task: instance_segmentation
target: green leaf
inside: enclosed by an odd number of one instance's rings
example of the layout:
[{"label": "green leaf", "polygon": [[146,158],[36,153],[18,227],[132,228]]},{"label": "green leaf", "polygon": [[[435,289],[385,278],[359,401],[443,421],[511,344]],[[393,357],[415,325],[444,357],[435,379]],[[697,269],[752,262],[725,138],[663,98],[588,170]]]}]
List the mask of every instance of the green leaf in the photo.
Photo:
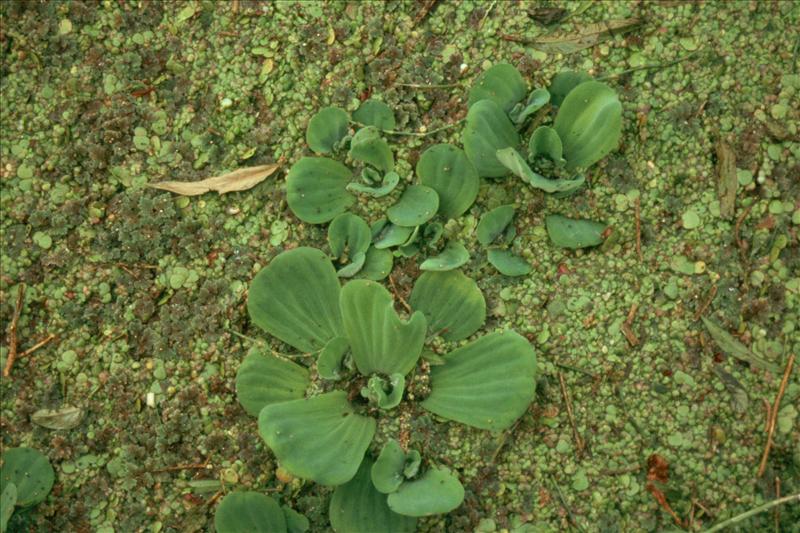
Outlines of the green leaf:
[{"label": "green leaf", "polygon": [[529,141],[529,157],[531,160],[536,157],[545,156],[555,163],[560,164],[564,164],[562,142],[556,131],[552,128],[548,126],[539,126],[533,133]]},{"label": "green leaf", "polygon": [[342,375],[342,364],[349,350],[349,343],[345,337],[337,337],[328,341],[328,344],[324,347],[317,360],[317,370],[320,377],[327,380],[338,380]]},{"label": "green leaf", "polygon": [[310,528],[310,522],[306,516],[294,510],[286,505],[281,506],[287,525],[287,533],[306,533]]},{"label": "green leaf", "polygon": [[257,416],[265,405],[303,398],[310,382],[307,369],[293,362],[275,357],[264,352],[262,348],[254,347],[249,352],[237,371],[235,382],[235,387],[238,401],[251,416]]},{"label": "green leaf", "polygon": [[365,458],[354,478],[347,483],[336,488],[331,499],[329,512],[332,529],[337,533],[411,533],[416,530],[416,519],[394,513],[387,504],[385,495],[376,490],[371,481],[372,460]]},{"label": "green leaf", "polygon": [[329,340],[342,334],[341,314],[338,306],[340,287],[336,273],[328,257],[316,248],[300,247],[280,254],[256,275],[249,289],[247,305],[251,320],[263,330],[301,351],[307,353],[321,350]]},{"label": "green leaf", "polygon": [[711,320],[705,317],[701,318],[709,333],[722,351],[738,359],[772,372],[776,374],[781,373],[781,368],[777,365],[768,361],[762,357],[754,353],[720,326]]},{"label": "green leaf", "polygon": [[381,137],[379,129],[373,126],[369,126],[360,129],[353,137],[351,141],[349,154],[351,158],[371,165],[385,173],[392,171],[394,167],[394,160],[392,152],[387,142]]},{"label": "green leaf", "polygon": [[417,280],[412,291],[409,303],[413,310],[424,312],[430,332],[440,335],[447,341],[458,341],[469,337],[484,324],[486,316],[486,307],[485,300],[475,281],[458,271],[425,272]]},{"label": "green leaf", "polygon": [[489,246],[501,235],[505,232],[507,227],[511,224],[514,214],[514,209],[512,205],[502,205],[486,213],[481,217],[476,230],[479,243],[485,246]]},{"label": "green leaf", "polygon": [[416,172],[422,184],[435,190],[439,196],[439,213],[446,218],[457,218],[469,209],[474,202],[478,192],[480,183],[477,171],[466,155],[464,151],[450,144],[437,144],[426,149],[421,155],[416,167]]},{"label": "green leaf", "polygon": [[502,249],[497,249],[493,248],[488,250],[488,260],[501,274],[512,277],[525,275],[531,272],[531,266],[522,258],[508,250]]},{"label": "green leaf", "polygon": [[496,153],[499,149],[510,147],[518,147],[520,143],[519,135],[511,122],[502,109],[491,100],[482,100],[470,107],[462,137],[465,153],[476,169],[480,177],[503,177],[508,175],[508,169],[497,160]]},{"label": "green leaf", "polygon": [[604,157],[618,146],[621,134],[622,106],[615,92],[605,84],[595,81],[588,81],[577,86],[565,98],[555,118],[554,127],[562,141],[564,154],[568,169],[590,166]]},{"label": "green leaf", "polygon": [[29,507],[44,501],[54,484],[55,474],[47,456],[35,449],[24,447],[6,449],[2,456],[2,468],[0,472],[0,494],[4,493],[8,484],[14,483],[17,493],[16,505],[20,507]]},{"label": "green leaf", "polygon": [[427,259],[419,266],[420,270],[427,271],[446,271],[453,270],[467,263],[469,259],[469,253],[462,243],[455,241],[451,241],[439,255]]},{"label": "green leaf", "polygon": [[519,125],[525,122],[526,119],[540,109],[550,101],[550,93],[545,89],[541,88],[535,90],[530,94],[526,103],[525,104],[519,103],[509,113],[510,117],[514,123]]},{"label": "green leaf", "polygon": [[326,154],[332,152],[334,149],[347,134],[348,126],[348,114],[343,110],[336,107],[327,107],[320,109],[310,120],[306,132],[306,140],[311,150],[319,154]]},{"label": "green leaf", "polygon": [[367,252],[364,265],[355,277],[377,281],[386,278],[390,273],[393,267],[393,255],[391,251],[384,249],[379,249],[372,245]]},{"label": "green leaf", "polygon": [[374,419],[356,414],[347,400],[347,392],[334,391],[311,398],[268,405],[262,409],[258,421],[259,433],[273,452],[282,466],[295,476],[315,481],[323,485],[339,485],[347,482],[354,476],[375,432],[376,424]]},{"label": "green leaf", "polygon": [[442,417],[478,428],[498,431],[510,427],[527,409],[535,395],[536,356],[534,350],[526,339],[511,330],[487,335],[444,356],[446,364],[431,368],[431,395],[421,403],[424,408]]},{"label": "green leaf", "polygon": [[369,247],[371,240],[371,234],[369,226],[361,217],[351,213],[343,213],[334,218],[328,229],[328,241],[332,255],[336,259],[341,260],[346,253],[351,258],[357,253],[361,252],[365,253]]},{"label": "green leaf", "polygon": [[583,82],[592,80],[592,78],[588,73],[580,71],[564,71],[555,75],[548,90],[551,95],[551,100],[552,105],[557,107],[561,105],[566,96],[577,86]]},{"label": "green leaf", "polygon": [[345,188],[352,177],[351,171],[341,163],[327,158],[315,157],[304,157],[292,166],[287,177],[287,201],[290,208],[295,215],[304,222],[315,224],[325,223],[331,220],[337,215],[344,212],[356,200]]},{"label": "green leaf", "polygon": [[[366,194],[373,197],[382,197],[390,193],[398,185],[400,178],[398,174],[392,171],[385,174],[380,186],[362,184],[354,182],[347,185],[346,190],[354,192]],[[365,171],[371,169],[365,168]]]},{"label": "green leaf", "polygon": [[360,392],[362,397],[366,398],[372,406],[387,410],[397,407],[402,399],[405,386],[405,380],[403,374],[396,373],[391,375],[388,381],[382,377],[374,374],[368,381],[367,386],[362,388]]},{"label": "green leaf", "polygon": [[384,249],[404,244],[408,242],[415,233],[416,228],[412,227],[399,226],[390,223],[383,226],[379,232],[373,238],[373,244],[376,249]]},{"label": "green leaf", "polygon": [[394,114],[390,107],[379,100],[369,99],[362,103],[353,115],[353,120],[367,126],[373,126],[384,131],[391,131],[395,129],[396,125]]},{"label": "green leaf", "polygon": [[501,63],[493,66],[481,74],[475,81],[469,92],[468,101],[468,108],[482,100],[490,100],[506,112],[510,111],[514,105],[523,100],[527,92],[527,85],[518,70],[512,65],[505,63]]},{"label": "green leaf", "polygon": [[349,278],[355,276],[362,268],[366,260],[366,254],[363,252],[358,252],[353,255],[351,262],[341,268],[337,272],[337,276],[341,278]]},{"label": "green leaf", "polygon": [[419,480],[404,482],[397,491],[388,495],[387,500],[390,509],[397,513],[409,516],[420,517],[446,513],[460,506],[464,498],[464,489],[457,477],[449,469],[442,467],[429,469]]},{"label": "green leaf", "polygon": [[409,479],[414,477],[417,473],[421,464],[421,457],[420,453],[416,450],[411,449],[406,455],[403,471],[403,476]]},{"label": "green leaf", "polygon": [[343,287],[340,302],[345,332],[350,344],[354,362],[362,375],[369,376],[375,373],[390,375],[396,373],[406,375],[415,365],[419,357],[425,339],[426,321],[423,313],[414,313],[408,321],[401,320],[395,311],[391,294],[380,284],[366,280],[352,280]]},{"label": "green leaf", "polygon": [[590,247],[600,245],[604,240],[603,233],[607,226],[603,223],[582,219],[572,219],[559,215],[548,215],[545,220],[548,234],[551,240],[557,247],[575,249]]},{"label": "green leaf", "polygon": [[398,202],[389,208],[386,213],[390,222],[398,226],[409,227],[414,227],[419,226],[431,219],[437,212],[439,205],[439,199],[438,195],[434,189],[423,185],[410,185],[403,193]]},{"label": "green leaf", "polygon": [[7,529],[7,526],[16,505],[18,495],[16,486],[12,481],[6,484],[0,497],[0,533],[5,533]]},{"label": "green leaf", "polygon": [[375,489],[384,494],[388,494],[396,491],[404,481],[404,469],[406,465],[406,454],[396,440],[393,439],[386,442],[371,470],[371,479]]},{"label": "green leaf", "polygon": [[503,164],[515,175],[519,177],[525,182],[533,187],[541,189],[548,193],[559,192],[570,192],[575,190],[581,186],[585,180],[584,176],[580,174],[577,178],[571,179],[548,179],[531,170],[524,158],[513,148],[508,148],[496,151],[498,159]]},{"label": "green leaf", "polygon": [[214,525],[217,533],[285,533],[287,529],[286,520],[283,512],[275,500],[268,496],[252,491],[234,491],[224,497],[217,508],[214,519]]}]

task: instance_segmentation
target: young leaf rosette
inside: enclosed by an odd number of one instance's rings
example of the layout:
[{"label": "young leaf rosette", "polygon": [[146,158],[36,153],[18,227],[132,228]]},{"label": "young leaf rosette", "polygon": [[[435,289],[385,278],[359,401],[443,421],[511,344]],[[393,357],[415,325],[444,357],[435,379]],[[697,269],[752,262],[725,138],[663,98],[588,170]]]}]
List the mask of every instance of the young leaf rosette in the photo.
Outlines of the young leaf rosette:
[{"label": "young leaf rosette", "polygon": [[[258,416],[259,432],[282,466],[295,476],[333,487],[350,496],[334,497],[331,519],[336,531],[413,531],[414,517],[449,512],[463,501],[463,489],[457,476],[448,469],[431,464],[421,470],[419,454],[406,450],[386,452],[391,458],[378,459],[386,474],[377,478],[382,491],[375,488],[369,449],[376,431],[376,414],[402,410],[406,377],[416,368],[426,341],[438,336],[449,342],[465,341],[485,323],[486,302],[476,283],[458,270],[428,271],[419,278],[411,293],[408,317],[398,314],[392,294],[378,282],[357,278],[342,285],[329,256],[314,248],[302,247],[281,253],[257,274],[250,287],[247,305],[251,320],[263,330],[300,352],[314,357],[310,369],[290,359],[273,355],[265,348],[254,348],[243,361],[236,378],[237,397],[249,414]],[[526,411],[535,394],[536,355],[527,340],[513,331],[494,332],[462,345],[441,357],[443,363],[430,370],[430,393],[421,406],[441,418],[492,431],[506,430]],[[358,511],[361,504],[372,511]],[[309,390],[326,392],[310,395]]]}]

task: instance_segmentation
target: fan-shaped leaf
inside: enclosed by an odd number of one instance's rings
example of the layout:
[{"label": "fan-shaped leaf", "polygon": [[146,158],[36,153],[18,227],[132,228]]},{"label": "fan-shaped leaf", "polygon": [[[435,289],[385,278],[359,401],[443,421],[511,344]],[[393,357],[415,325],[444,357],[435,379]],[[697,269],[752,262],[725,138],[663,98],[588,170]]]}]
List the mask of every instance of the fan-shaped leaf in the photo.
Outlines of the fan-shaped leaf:
[{"label": "fan-shaped leaf", "polygon": [[481,100],[470,108],[467,117],[462,139],[466,155],[476,168],[479,176],[486,177],[503,177],[508,175],[508,169],[497,160],[496,153],[499,149],[510,147],[518,147],[520,143],[519,135],[509,119],[501,108],[491,100]]},{"label": "fan-shaped leaf", "polygon": [[514,174],[533,187],[541,189],[548,193],[559,192],[570,192],[575,190],[581,186],[585,180],[584,176],[580,175],[573,179],[548,179],[533,171],[521,155],[514,148],[507,148],[498,150],[497,155],[499,161],[503,164]]},{"label": "fan-shaped leaf", "polygon": [[284,468],[296,476],[313,480],[323,485],[339,485],[348,481],[354,476],[375,432],[376,423],[374,419],[356,414],[343,391],[335,391],[312,398],[268,405],[262,409],[258,419],[259,432]]},{"label": "fan-shaped leaf", "polygon": [[491,245],[498,237],[506,232],[507,227],[511,224],[514,214],[514,209],[512,205],[502,205],[486,213],[481,217],[476,230],[479,243],[485,246]]},{"label": "fan-shaped leaf", "polygon": [[347,283],[342,290],[340,301],[345,333],[350,343],[353,359],[360,373],[366,376],[376,373],[388,375],[396,373],[405,375],[414,367],[420,355],[425,336],[426,322],[423,313],[414,313],[408,321],[401,320],[395,311],[391,294],[381,285],[367,280],[354,280]]},{"label": "fan-shaped leaf", "polygon": [[555,75],[548,90],[551,95],[550,100],[553,106],[560,106],[570,91],[583,82],[592,80],[592,78],[587,72],[565,71]]},{"label": "fan-shaped leaf", "polygon": [[292,166],[287,177],[287,201],[290,208],[295,215],[306,223],[317,224],[328,222],[337,215],[344,212],[356,199],[345,189],[352,176],[351,171],[341,163],[327,158],[317,157],[304,157]]},{"label": "fan-shaped leaf", "polygon": [[388,495],[387,500],[390,509],[397,513],[409,516],[420,517],[449,512],[462,504],[464,497],[464,489],[457,477],[449,469],[442,467],[429,469],[419,480],[404,482],[397,491]]},{"label": "fan-shaped leaf", "polygon": [[521,103],[516,104],[509,113],[510,117],[514,123],[520,125],[530,116],[540,109],[550,101],[550,93],[545,89],[541,88],[533,91],[529,96],[525,104]]},{"label": "fan-shaped leaf", "polygon": [[419,277],[415,284],[410,297],[410,306],[416,311],[421,311],[425,314],[430,332],[441,335],[446,341],[456,341],[464,339],[471,335],[483,325],[486,317],[486,309],[485,300],[475,281],[458,271],[426,272]]},{"label": "fan-shaped leaf", "polygon": [[32,506],[44,501],[54,484],[55,474],[47,456],[35,449],[24,447],[6,449],[2,456],[2,470],[0,470],[0,494],[4,493],[8,484],[13,483],[17,492],[16,505],[20,507]]},{"label": "fan-shaped leaf", "polygon": [[351,141],[349,154],[351,158],[371,165],[385,173],[392,171],[394,167],[394,161],[392,152],[388,144],[380,135],[380,130],[373,126],[368,126],[360,129],[353,137]]},{"label": "fan-shaped leaf", "polygon": [[529,141],[529,156],[531,159],[541,156],[545,156],[555,163],[564,164],[562,142],[556,131],[552,128],[548,126],[539,126],[533,133]]},{"label": "fan-shaped leaf", "polygon": [[308,373],[307,369],[293,362],[275,357],[267,353],[263,352],[261,348],[254,347],[250,351],[238,369],[235,382],[237,398],[247,413],[256,417],[265,405],[303,398],[309,383]]},{"label": "fan-shaped leaf", "polygon": [[416,167],[416,172],[422,184],[435,190],[439,196],[439,213],[446,218],[455,218],[466,212],[474,202],[479,189],[479,179],[476,169],[461,149],[449,144],[437,144],[429,148],[422,153]]},{"label": "fan-shaped leaf", "polygon": [[527,85],[518,70],[512,65],[505,63],[500,63],[491,67],[480,75],[475,81],[469,92],[468,101],[468,107],[471,107],[479,101],[484,99],[493,101],[505,112],[510,111],[514,105],[523,100],[527,92]]},{"label": "fan-shaped leaf", "polygon": [[369,248],[366,254],[365,262],[361,270],[358,273],[356,277],[376,281],[382,280],[387,277],[391,271],[393,266],[393,255],[391,251],[384,249],[379,249],[374,246]]},{"label": "fan-shaped leaf", "polygon": [[353,255],[351,262],[341,268],[337,272],[337,276],[341,278],[349,278],[355,276],[362,268],[366,260],[366,254],[363,252],[358,252]]},{"label": "fan-shaped leaf", "polygon": [[406,454],[397,441],[392,439],[386,442],[371,470],[371,479],[374,486],[381,493],[388,494],[397,490],[404,480],[404,476],[403,472],[406,464]]},{"label": "fan-shaped leaf", "polygon": [[322,349],[329,340],[342,334],[341,314],[338,305],[340,286],[334,268],[323,252],[314,248],[300,247],[280,254],[266,267],[257,274],[250,286],[247,304],[250,317],[255,324],[272,335],[303,352],[312,352]]},{"label": "fan-shaped leaf", "polygon": [[410,185],[403,193],[399,201],[387,210],[387,216],[390,222],[398,226],[409,227],[414,227],[419,226],[431,219],[436,213],[439,206],[439,199],[438,195],[434,189],[423,185]]},{"label": "fan-shaped leaf", "polygon": [[328,228],[328,241],[333,257],[341,259],[346,252],[351,257],[355,254],[361,252],[366,252],[369,247],[371,240],[371,235],[369,225],[360,217],[351,213],[343,213],[334,218]]},{"label": "fan-shaped leaf", "polygon": [[522,258],[505,249],[488,249],[488,261],[502,274],[508,276],[520,276],[528,274],[531,270],[531,266]]},{"label": "fan-shaped leaf", "polygon": [[554,127],[562,141],[564,156],[567,161],[567,168],[588,167],[601,159],[617,147],[621,134],[622,106],[615,92],[605,84],[595,81],[587,81],[574,88],[564,100],[555,118]]},{"label": "fan-shaped leaf", "polygon": [[309,121],[306,132],[306,140],[312,151],[320,154],[324,154],[332,152],[338,143],[347,135],[348,123],[348,115],[344,110],[334,107],[326,107],[319,110]]},{"label": "fan-shaped leaf", "polygon": [[284,514],[277,502],[270,497],[253,491],[234,491],[224,497],[217,508],[214,519],[214,525],[217,533],[286,533],[287,527]]},{"label": "fan-shaped leaf", "polygon": [[444,271],[453,270],[467,263],[469,259],[469,253],[462,243],[455,241],[451,241],[439,255],[427,259],[419,266],[420,270],[427,271]]},{"label": "fan-shaped leaf", "polygon": [[390,131],[395,129],[396,125],[394,114],[390,107],[379,100],[369,99],[362,103],[352,116],[354,120],[366,126],[373,126],[384,131]]},{"label": "fan-shaped leaf", "polygon": [[607,226],[602,223],[589,220],[579,219],[572,219],[559,215],[550,215],[546,217],[546,226],[548,234],[552,242],[558,247],[574,249],[589,247],[601,244],[604,240],[603,233]]},{"label": "fan-shaped leaf", "polygon": [[[366,194],[373,197],[382,197],[392,192],[399,182],[399,175],[394,171],[386,173],[379,186],[375,184],[366,184],[354,182],[347,185],[346,189],[349,191]],[[365,167],[365,171],[371,169]]]},{"label": "fan-shaped leaf", "polygon": [[405,244],[415,235],[417,228],[413,227],[398,226],[394,224],[389,223],[384,225],[377,233],[373,238],[374,247],[378,249],[384,249]]},{"label": "fan-shaped leaf", "polygon": [[281,506],[286,522],[287,528],[287,533],[306,533],[310,528],[310,522],[306,516],[292,509],[286,505]]},{"label": "fan-shaped leaf", "polygon": [[401,401],[405,386],[405,379],[403,374],[397,373],[391,375],[388,381],[380,375],[374,375],[369,379],[366,387],[362,387],[360,392],[362,397],[366,398],[372,406],[387,410],[397,407]]},{"label": "fan-shaped leaf", "polygon": [[440,416],[478,428],[496,431],[506,429],[526,411],[535,394],[536,357],[533,349],[526,339],[511,330],[487,335],[446,355],[444,365],[431,367],[431,394],[422,404],[424,408]]},{"label": "fan-shaped leaf", "polygon": [[410,533],[416,530],[416,519],[394,513],[387,504],[385,495],[377,491],[373,485],[370,476],[372,465],[372,459],[365,458],[354,478],[346,484],[337,487],[331,499],[329,512],[331,524],[336,533]]},{"label": "fan-shaped leaf", "polygon": [[342,337],[336,337],[328,342],[320,354],[317,360],[317,369],[321,379],[336,380],[340,378],[342,374],[342,363],[349,350],[349,344],[346,338]]}]

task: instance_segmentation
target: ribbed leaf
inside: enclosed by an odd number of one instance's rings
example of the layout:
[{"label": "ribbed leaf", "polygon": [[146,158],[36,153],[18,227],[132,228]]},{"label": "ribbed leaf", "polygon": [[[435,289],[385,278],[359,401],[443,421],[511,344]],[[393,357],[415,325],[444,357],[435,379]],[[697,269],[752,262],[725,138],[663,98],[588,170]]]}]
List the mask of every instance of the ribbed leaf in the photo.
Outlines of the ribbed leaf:
[{"label": "ribbed leaf", "polygon": [[527,93],[527,85],[518,70],[512,64],[502,63],[491,67],[480,75],[475,81],[469,92],[468,101],[468,107],[471,107],[479,101],[486,99],[491,100],[507,113],[514,105],[523,100]]},{"label": "ribbed leaf", "polygon": [[394,160],[392,152],[388,144],[380,135],[380,130],[373,126],[369,126],[360,129],[353,137],[351,141],[349,154],[351,158],[370,164],[379,170],[385,173],[392,171],[394,167]]},{"label": "ribbed leaf", "polygon": [[371,240],[371,235],[369,225],[360,217],[351,213],[343,213],[334,218],[328,229],[328,241],[333,257],[341,259],[346,251],[350,258],[360,252],[365,253],[369,247]]},{"label": "ribbed leaf", "polygon": [[487,335],[446,355],[444,365],[431,367],[431,394],[422,404],[424,408],[440,416],[478,428],[496,431],[506,429],[526,411],[535,394],[536,357],[533,349],[527,340],[511,330]]},{"label": "ribbed leaf", "polygon": [[44,501],[54,484],[55,474],[47,456],[35,449],[24,447],[6,449],[2,456],[2,470],[0,470],[0,494],[4,492],[8,484],[13,483],[17,492],[16,505],[20,507],[32,506]]},{"label": "ribbed leaf", "polygon": [[389,506],[394,512],[408,516],[421,517],[449,512],[462,504],[464,497],[464,489],[459,480],[449,469],[442,467],[429,469],[419,480],[404,482],[397,491],[388,495],[387,502]]},{"label": "ribbed leaf", "polygon": [[469,261],[469,253],[462,243],[455,241],[451,241],[439,255],[428,258],[419,266],[420,270],[427,271],[446,271],[453,270],[462,266]]},{"label": "ribbed leaf", "polygon": [[526,275],[531,271],[531,267],[529,263],[509,250],[503,249],[489,249],[487,254],[488,260],[501,274],[512,277]]},{"label": "ribbed leaf", "polygon": [[550,86],[548,89],[551,95],[551,103],[555,106],[560,106],[566,97],[575,87],[584,82],[592,80],[592,78],[587,72],[566,71],[558,73],[554,76]]},{"label": "ribbed leaf", "polygon": [[371,476],[372,482],[376,489],[381,493],[388,494],[397,490],[404,480],[404,470],[406,463],[406,454],[397,441],[392,439],[387,442],[382,449],[375,463],[371,469]]},{"label": "ribbed leaf", "polygon": [[307,223],[316,224],[328,222],[337,215],[346,211],[349,206],[354,202],[355,198],[347,192],[346,187],[352,176],[351,171],[341,163],[327,158],[319,157],[304,157],[292,166],[287,177],[287,201],[290,208],[297,217]]},{"label": "ribbed leaf", "polygon": [[439,213],[446,218],[455,218],[467,211],[474,202],[479,189],[479,179],[477,171],[462,149],[449,144],[438,144],[429,148],[422,153],[416,167],[416,172],[422,184],[435,190],[439,196]]},{"label": "ribbed leaf", "polygon": [[303,398],[309,383],[308,370],[293,362],[275,357],[257,348],[252,348],[240,366],[236,375],[235,386],[237,398],[247,413],[253,416],[257,416],[263,407],[269,404]]},{"label": "ribbed leaf", "polygon": [[403,193],[398,202],[389,208],[386,213],[389,220],[392,224],[404,227],[416,227],[423,224],[432,218],[436,214],[439,204],[439,199],[438,195],[434,189],[423,185],[410,185]]},{"label": "ribbed leaf", "polygon": [[546,156],[552,161],[559,164],[566,162],[563,158],[563,148],[561,140],[556,131],[552,128],[548,126],[539,126],[533,133],[529,141],[529,157],[532,159],[541,156]]},{"label": "ribbed leaf", "polygon": [[214,519],[214,525],[217,533],[285,533],[287,529],[285,517],[279,505],[271,497],[252,491],[234,491],[224,497],[217,508]]},{"label": "ribbed leaf", "polygon": [[365,458],[354,478],[347,483],[336,488],[331,500],[329,512],[331,524],[335,533],[410,533],[416,530],[416,518],[400,515],[390,510],[386,500],[386,496],[375,489],[370,478],[372,459]]},{"label": "ribbed leaf", "polygon": [[342,290],[340,301],[345,333],[350,343],[353,359],[360,373],[366,376],[376,373],[387,375],[397,373],[405,375],[414,367],[419,357],[425,337],[426,321],[423,313],[414,313],[408,321],[402,321],[395,311],[391,294],[380,284],[366,280],[354,280],[347,283]]},{"label": "ribbed leaf", "polygon": [[374,419],[356,414],[343,391],[335,391],[312,398],[268,405],[262,409],[258,419],[259,432],[284,468],[298,477],[313,480],[323,485],[339,485],[348,481],[354,476],[375,433],[376,424]]},{"label": "ribbed leaf", "polygon": [[482,216],[477,226],[476,231],[479,243],[485,246],[491,245],[498,237],[506,232],[508,227],[512,222],[515,210],[512,205],[504,205],[493,209]]},{"label": "ribbed leaf", "polygon": [[541,189],[548,193],[559,192],[564,193],[573,191],[580,187],[585,181],[584,176],[580,175],[576,178],[572,179],[548,179],[541,175],[533,171],[523,157],[513,148],[506,148],[497,151],[497,159],[514,174],[533,187]]},{"label": "ribbed leaf", "polygon": [[479,176],[486,177],[503,177],[509,174],[508,169],[498,161],[496,154],[497,150],[509,147],[517,148],[520,143],[519,135],[502,108],[490,100],[480,100],[469,109],[462,138],[465,152],[470,161],[474,164]]},{"label": "ribbed leaf", "polygon": [[322,349],[329,340],[342,334],[342,326],[339,299],[340,285],[332,264],[322,251],[313,248],[302,247],[283,252],[257,274],[250,286],[247,304],[250,317],[255,324],[272,335],[303,352],[313,352]]},{"label": "ribbed leaf", "polygon": [[317,153],[330,153],[341,140],[347,135],[348,119],[348,115],[344,110],[334,107],[326,107],[319,110],[309,121],[306,132],[306,140],[311,150]]},{"label": "ribbed leaf", "polygon": [[346,338],[342,337],[336,337],[327,343],[317,358],[317,370],[320,377],[327,380],[336,380],[340,378],[343,372],[342,364],[349,350],[349,344]]},{"label": "ribbed leaf", "polygon": [[615,92],[605,84],[595,81],[589,81],[580,84],[571,91],[564,100],[555,118],[554,127],[562,141],[564,157],[567,161],[567,168],[588,167],[601,159],[617,147],[621,134],[622,106]]},{"label": "ribbed leaf", "polygon": [[546,218],[546,228],[551,241],[557,246],[563,248],[576,249],[600,245],[604,240],[603,234],[607,226],[603,223],[584,219],[573,219],[560,215],[548,215]]},{"label": "ribbed leaf", "polygon": [[374,126],[380,130],[389,131],[394,130],[396,123],[394,114],[390,107],[379,100],[369,99],[362,103],[352,116],[354,120],[367,126]]},{"label": "ribbed leaf", "polygon": [[445,272],[427,272],[421,275],[416,282],[410,297],[411,309],[421,311],[425,314],[430,332],[438,334],[448,341],[457,341],[468,337],[483,325],[486,315],[485,300],[475,281],[458,271],[449,271]]},{"label": "ribbed leaf", "polygon": [[381,280],[387,277],[391,271],[393,266],[393,255],[391,251],[386,249],[379,249],[372,245],[366,253],[365,263],[359,272],[356,277],[376,281]]}]

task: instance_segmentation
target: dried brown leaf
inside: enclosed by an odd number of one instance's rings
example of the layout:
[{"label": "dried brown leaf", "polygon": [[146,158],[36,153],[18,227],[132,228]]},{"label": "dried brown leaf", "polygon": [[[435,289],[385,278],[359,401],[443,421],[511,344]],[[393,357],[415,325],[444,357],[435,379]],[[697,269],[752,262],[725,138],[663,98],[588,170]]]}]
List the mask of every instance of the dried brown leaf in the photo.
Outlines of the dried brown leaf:
[{"label": "dried brown leaf", "polygon": [[40,409],[31,415],[31,421],[48,429],[63,430],[71,429],[78,426],[83,419],[84,414],[83,410],[77,407],[66,406],[59,409],[52,410],[50,409]]},{"label": "dried brown leaf", "polygon": [[616,34],[623,34],[631,31],[640,25],[642,21],[636,17],[621,19],[614,19],[602,22],[589,24],[577,27],[576,31],[572,33],[560,33],[555,35],[534,40],[530,42],[534,47],[542,51],[569,54],[594,46],[608,39]]},{"label": "dried brown leaf", "polygon": [[165,190],[186,196],[200,195],[210,191],[215,191],[222,194],[247,190],[253,187],[271,175],[279,168],[278,163],[258,166],[242,168],[226,174],[209,178],[195,182],[167,181],[149,184],[153,188]]}]

